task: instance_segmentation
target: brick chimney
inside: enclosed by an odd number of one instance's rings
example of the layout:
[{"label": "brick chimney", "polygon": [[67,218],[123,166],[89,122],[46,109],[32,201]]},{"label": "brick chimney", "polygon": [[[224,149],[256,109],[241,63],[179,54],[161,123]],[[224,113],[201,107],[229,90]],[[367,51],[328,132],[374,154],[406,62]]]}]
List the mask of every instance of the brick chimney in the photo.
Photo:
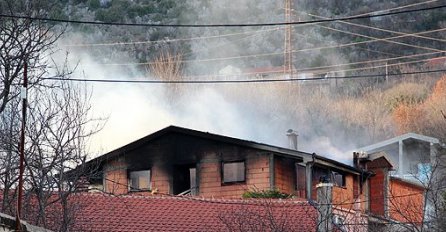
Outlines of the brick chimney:
[{"label": "brick chimney", "polygon": [[297,132],[291,129],[290,128],[287,132],[287,135],[289,143],[289,149],[296,150],[298,149],[298,136]]}]

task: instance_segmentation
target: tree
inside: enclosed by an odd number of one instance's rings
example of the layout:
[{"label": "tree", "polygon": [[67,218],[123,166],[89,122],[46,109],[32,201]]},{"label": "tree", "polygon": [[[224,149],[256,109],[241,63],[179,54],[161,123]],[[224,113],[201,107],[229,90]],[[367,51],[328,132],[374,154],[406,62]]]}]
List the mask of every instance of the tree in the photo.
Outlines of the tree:
[{"label": "tree", "polygon": [[446,108],[446,77],[442,77],[435,85],[431,93],[424,101],[413,104],[402,103],[397,106],[393,113],[393,117],[400,133],[412,132],[419,133],[440,138],[446,138],[446,126],[444,112]]},{"label": "tree", "polygon": [[[88,137],[100,129],[98,121],[90,118],[89,93],[80,87],[63,81],[55,88],[36,88],[31,90],[29,94],[30,98],[29,116],[26,131],[25,159],[26,165],[24,180],[25,196],[24,200],[23,217],[30,223],[59,231],[68,231],[73,223],[75,210],[77,206],[73,205],[69,199],[73,193],[83,190],[83,186],[78,184],[96,174],[94,170],[81,169],[87,158],[86,145]],[[0,164],[0,169],[4,175],[0,183],[4,189],[3,193],[1,210],[6,213],[14,215],[16,210],[14,202],[17,198],[16,190],[18,169],[17,165],[18,149],[18,127],[16,122],[17,116],[11,121],[2,121],[3,125],[9,125],[9,129],[1,132],[11,135],[10,140],[2,140],[1,144],[8,147],[0,153],[1,160],[11,160]],[[15,116],[19,113],[13,111],[9,115]],[[71,171],[80,166],[76,172]]]},{"label": "tree", "polygon": [[[0,113],[4,111],[8,103],[14,99],[19,93],[18,88],[15,87],[20,84],[25,62],[28,64],[29,74],[29,82],[33,85],[40,85],[43,76],[47,74],[49,63],[48,55],[52,54],[55,43],[64,31],[64,28],[54,24],[45,23],[28,19],[7,18],[2,17],[0,21]],[[51,1],[26,1],[22,0],[14,1],[0,0],[0,13],[7,15],[16,15],[28,17],[44,17],[51,12],[52,5]]]},{"label": "tree", "polygon": [[[16,207],[18,178],[19,136],[21,120],[20,109],[19,88],[23,74],[24,64],[28,63],[28,77],[30,85],[28,89],[28,112],[26,128],[24,190],[23,207],[21,217],[33,224],[59,231],[69,231],[72,224],[77,206],[73,205],[69,199],[80,187],[79,183],[93,174],[94,170],[85,170],[81,168],[76,172],[69,172],[74,168],[86,162],[87,153],[86,148],[86,141],[88,137],[100,129],[99,122],[94,119],[90,118],[90,93],[85,86],[75,84],[65,81],[60,82],[44,80],[45,77],[54,76],[69,79],[73,72],[69,67],[66,60],[61,64],[52,59],[52,55],[56,52],[55,45],[57,39],[64,33],[64,28],[58,25],[46,23],[29,19],[1,18],[0,25],[0,135],[0,186],[2,190],[0,210],[8,214],[15,215],[17,211]],[[0,13],[4,14],[39,17],[44,17],[51,12],[52,1],[6,1],[0,0]]]},{"label": "tree", "polygon": [[[183,77],[183,63],[181,54],[174,54],[168,51],[162,51],[147,68],[147,71],[157,79],[168,82],[182,81]],[[183,93],[181,86],[181,84],[169,83],[166,90],[166,95],[167,101],[171,104],[176,103],[181,97]]]}]

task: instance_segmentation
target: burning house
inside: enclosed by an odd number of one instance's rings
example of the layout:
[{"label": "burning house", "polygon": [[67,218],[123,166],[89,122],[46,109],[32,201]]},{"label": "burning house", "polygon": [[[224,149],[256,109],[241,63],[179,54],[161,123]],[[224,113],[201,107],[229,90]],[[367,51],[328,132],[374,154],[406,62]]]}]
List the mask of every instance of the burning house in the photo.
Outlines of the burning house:
[{"label": "burning house", "polygon": [[310,199],[316,199],[315,187],[323,177],[335,183],[335,191],[353,201],[359,194],[357,190],[359,185],[358,178],[361,174],[361,170],[345,164],[314,154],[297,151],[297,133],[288,133],[291,148],[284,148],[178,127],[170,126],[88,162],[87,165],[99,165],[100,178],[90,180],[90,188],[97,188],[108,193],[117,194],[130,194],[136,192],[154,192],[177,195],[190,195],[207,197],[232,198],[240,198],[244,192],[254,189],[259,190],[278,190],[284,193],[291,194]]},{"label": "burning house", "polygon": [[[89,161],[86,166],[95,166],[100,174],[88,180],[90,191],[99,191],[114,195],[138,195],[151,196],[155,194],[174,196],[186,196],[210,199],[240,199],[246,191],[265,191],[272,190],[295,196],[299,199],[305,199],[310,202],[318,202],[318,183],[328,183],[333,187],[329,188],[331,212],[331,217],[342,224],[345,220],[362,225],[369,223],[367,215],[375,213],[389,220],[400,220],[393,214],[387,214],[387,208],[380,209],[377,205],[386,205],[387,195],[381,193],[390,191],[388,187],[400,183],[396,179],[389,182],[382,182],[379,178],[389,178],[386,171],[392,170],[394,164],[388,157],[370,156],[361,160],[356,157],[357,165],[352,166],[315,154],[298,151],[297,133],[291,130],[287,132],[290,148],[285,148],[174,126],[170,126],[101,156]],[[409,190],[424,191],[419,187],[404,183],[400,184]],[[422,206],[414,208],[422,215]],[[400,198],[405,200],[401,204],[407,203],[408,198]]]}]

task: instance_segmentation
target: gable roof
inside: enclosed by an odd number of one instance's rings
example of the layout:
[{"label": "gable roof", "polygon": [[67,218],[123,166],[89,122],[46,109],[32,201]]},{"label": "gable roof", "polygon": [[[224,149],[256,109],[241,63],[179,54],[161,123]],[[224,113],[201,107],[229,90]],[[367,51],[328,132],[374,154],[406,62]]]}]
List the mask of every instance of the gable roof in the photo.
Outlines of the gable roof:
[{"label": "gable roof", "polygon": [[439,144],[439,139],[432,137],[427,136],[414,133],[408,133],[386,140],[370,145],[356,149],[359,151],[367,151],[365,152],[375,151],[379,149],[392,144],[397,143],[400,141],[411,140],[426,142],[435,144]]},{"label": "gable roof", "polygon": [[[274,222],[294,231],[315,231],[316,227],[317,215],[317,210],[306,201],[302,200],[218,200],[195,198],[184,198],[168,196],[114,196],[102,194],[90,194],[84,193],[73,195],[74,199],[81,204],[76,211],[74,231],[86,229],[93,231],[207,231],[229,231],[230,226],[234,226],[240,224],[246,228],[253,226],[259,231],[270,231],[271,222],[267,218],[273,217]],[[260,224],[260,220],[265,223],[262,229]]]},{"label": "gable roof", "polygon": [[135,141],[114,150],[87,162],[87,165],[100,163],[127,153],[163,136],[173,133],[182,134],[199,138],[212,140],[224,143],[236,145],[249,148],[272,152],[278,155],[294,158],[299,161],[303,161],[304,158],[312,160],[317,163],[328,166],[337,168],[355,174],[359,174],[360,170],[353,167],[331,159],[317,155],[295,150],[267,144],[220,135],[191,129],[174,126],[169,126],[165,128],[155,132]]},{"label": "gable roof", "polygon": [[173,133],[182,134],[199,138],[207,139],[230,144],[256,149],[268,151],[295,158],[300,159],[302,155],[311,155],[311,154],[289,149],[257,142],[230,137],[191,129],[174,126],[172,125],[148,135],[135,141],[114,150],[96,158],[89,161],[88,163],[94,161],[99,162],[110,159],[129,152],[165,135]]},{"label": "gable roof", "polygon": [[387,167],[391,168],[396,167],[396,166],[392,160],[388,155],[386,152],[382,151],[378,152],[376,152],[368,155],[367,161],[368,160],[372,162],[371,164],[368,164],[368,167]]}]

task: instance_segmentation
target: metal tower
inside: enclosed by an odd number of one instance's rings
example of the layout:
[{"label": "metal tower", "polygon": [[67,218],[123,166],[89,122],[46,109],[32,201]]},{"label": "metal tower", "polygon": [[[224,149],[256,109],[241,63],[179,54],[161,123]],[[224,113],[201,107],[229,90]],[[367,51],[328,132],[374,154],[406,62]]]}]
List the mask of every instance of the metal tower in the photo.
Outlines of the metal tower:
[{"label": "metal tower", "polygon": [[[293,78],[293,74],[292,49],[292,25],[287,25],[285,26],[284,57],[284,74],[288,73],[289,74],[289,78]],[[289,23],[292,22],[292,0],[285,0],[285,22]]]}]

